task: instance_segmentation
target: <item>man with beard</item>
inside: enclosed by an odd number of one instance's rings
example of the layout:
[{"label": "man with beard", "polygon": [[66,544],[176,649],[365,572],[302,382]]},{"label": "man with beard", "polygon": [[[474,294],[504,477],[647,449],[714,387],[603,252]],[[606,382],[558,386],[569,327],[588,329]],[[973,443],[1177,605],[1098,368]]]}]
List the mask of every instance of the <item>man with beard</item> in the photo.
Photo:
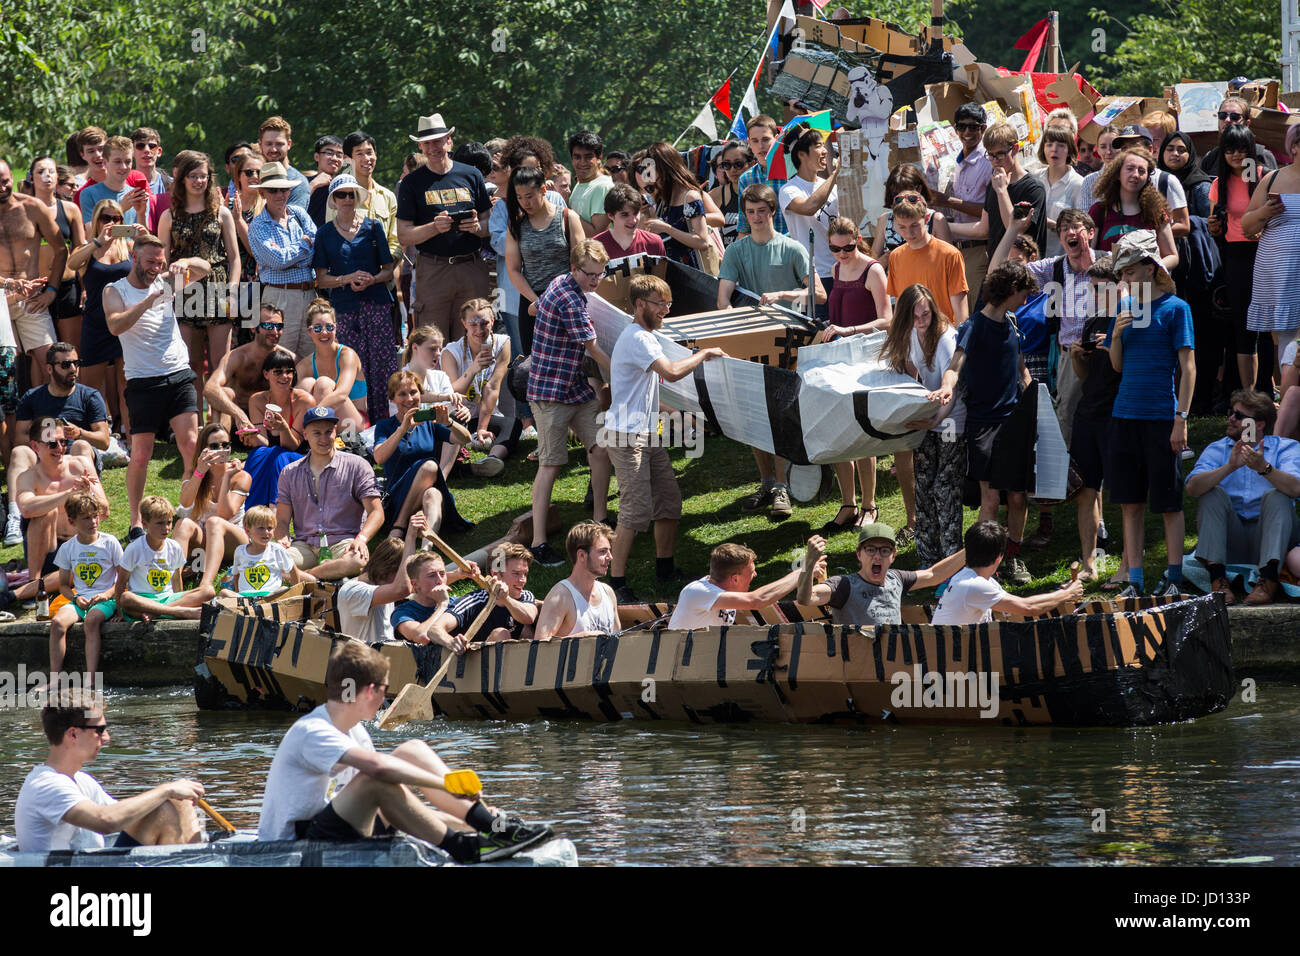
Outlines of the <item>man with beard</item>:
[{"label": "man with beard", "polygon": [[290,183],[288,203],[299,207],[306,213],[310,200],[310,185],[304,174],[292,166],[289,157],[289,153],[292,146],[292,126],[281,116],[270,116],[259,126],[257,145],[263,156],[266,164],[282,164],[284,176]]},{"label": "man with beard", "polygon": [[283,311],[276,305],[262,302],[260,318],[253,340],[228,352],[208,378],[204,390],[204,396],[211,410],[215,413],[230,416],[234,423],[234,435],[246,445],[255,445],[254,435],[257,430],[247,414],[249,400],[254,393],[264,390],[263,365],[266,359],[278,346],[284,329]]},{"label": "man with beard", "polygon": [[535,640],[548,641],[554,637],[575,637],[612,634],[620,630],[616,600],[612,587],[599,581],[608,571],[612,560],[612,530],[602,522],[584,521],[571,528],[566,540],[566,551],[574,568],[569,577],[558,582],[547,594],[535,628]]},{"label": "man with beard", "polygon": [[[22,350],[31,356],[33,383],[44,383],[43,350],[56,339],[49,310],[63,277],[68,251],[52,212],[37,198],[14,192],[12,169],[0,159],[0,273],[7,298],[8,309]],[[43,239],[55,250],[44,280],[38,279],[39,254]]]},{"label": "man with beard", "polygon": [[180,452],[184,469],[192,469],[198,428],[197,399],[187,346],[182,338],[173,308],[173,287],[182,281],[197,282],[210,272],[210,263],[199,257],[183,258],[169,265],[162,241],[148,233],[135,240],[130,274],[106,287],[102,297],[108,330],[121,339],[127,383],[126,392],[132,434],[127,479],[130,519],[128,542],[143,535],[139,510],[156,434],[169,425]]}]

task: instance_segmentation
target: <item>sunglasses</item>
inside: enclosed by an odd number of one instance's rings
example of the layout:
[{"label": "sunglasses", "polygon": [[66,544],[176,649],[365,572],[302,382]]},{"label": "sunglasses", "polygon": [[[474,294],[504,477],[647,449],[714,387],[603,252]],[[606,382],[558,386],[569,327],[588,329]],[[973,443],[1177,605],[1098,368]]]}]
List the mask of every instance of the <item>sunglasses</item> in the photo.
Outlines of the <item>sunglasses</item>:
[{"label": "sunglasses", "polygon": [[112,215],[105,215],[100,218],[101,225],[103,223],[122,223],[124,217]]},{"label": "sunglasses", "polygon": [[1242,121],[1244,117],[1242,113],[1230,111],[1219,111],[1217,115],[1219,120],[1228,120],[1234,123],[1237,123]]},{"label": "sunglasses", "polygon": [[340,191],[335,193],[334,198],[338,201],[356,201],[356,194],[351,192]]},{"label": "sunglasses", "polygon": [[51,450],[66,450],[70,444],[70,440],[66,439],[56,439],[58,440],[47,441],[43,443]]},{"label": "sunglasses", "polygon": [[1256,417],[1248,413],[1244,413],[1234,409],[1230,412],[1228,417],[1233,420],[1242,421],[1254,419]]},{"label": "sunglasses", "polygon": [[283,332],[284,327],[284,323],[264,322],[259,322],[258,326],[261,330],[277,332]]},{"label": "sunglasses", "polygon": [[983,125],[973,122],[963,122],[955,124],[955,129],[964,132],[977,131],[984,128]]},{"label": "sunglasses", "polygon": [[135,149],[146,149],[151,150],[160,148],[160,143],[142,142],[134,143]]},{"label": "sunglasses", "polygon": [[250,178],[260,178],[260,169],[245,169],[241,171],[241,175]]},{"label": "sunglasses", "polygon": [[90,730],[96,733],[96,735],[101,737],[108,731],[109,725],[107,722],[97,725],[72,725],[78,729]]},{"label": "sunglasses", "polygon": [[722,161],[718,163],[718,168],[723,169],[744,169],[747,164],[743,161]]},{"label": "sunglasses", "polygon": [[832,254],[838,255],[852,252],[856,248],[855,244],[844,245],[828,244],[828,246]]},{"label": "sunglasses", "polygon": [[61,360],[50,364],[55,367],[65,370],[75,367],[80,368],[83,363],[79,360]]},{"label": "sunglasses", "polygon": [[281,375],[288,376],[294,375],[295,371],[293,368],[279,368],[271,370],[271,374],[279,376]]},{"label": "sunglasses", "polygon": [[328,332],[333,332],[336,328],[334,324],[322,325],[315,325],[311,326],[311,331],[318,334]]},{"label": "sunglasses", "polygon": [[269,194],[288,194],[291,190],[285,187],[265,187],[262,192]]},{"label": "sunglasses", "polygon": [[225,442],[212,442],[208,443],[207,448],[210,450],[228,450],[232,448],[232,444],[229,440]]},{"label": "sunglasses", "polygon": [[621,173],[627,168],[622,165],[610,165],[606,167],[607,172],[612,174]]}]

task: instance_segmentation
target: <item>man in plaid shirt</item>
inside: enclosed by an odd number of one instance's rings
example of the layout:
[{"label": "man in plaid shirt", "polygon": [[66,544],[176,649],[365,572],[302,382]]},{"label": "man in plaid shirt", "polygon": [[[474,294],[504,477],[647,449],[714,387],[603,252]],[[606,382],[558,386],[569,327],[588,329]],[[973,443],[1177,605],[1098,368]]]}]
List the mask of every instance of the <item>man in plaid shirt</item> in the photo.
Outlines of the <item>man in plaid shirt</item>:
[{"label": "man in plaid shirt", "polygon": [[601,406],[582,366],[588,354],[608,373],[609,358],[596,342],[596,333],[587,313],[586,294],[595,293],[609,257],[600,242],[585,240],[577,244],[571,256],[571,272],[556,277],[538,300],[538,313],[534,329],[527,395],[538,434],[538,471],[532,488],[533,538],[531,550],[536,561],[543,566],[561,565],[565,559],[546,542],[546,519],[555,480],[568,462],[568,433],[571,428],[587,450],[591,474],[595,521],[605,521],[611,465],[607,451],[597,444]]},{"label": "man in plaid shirt", "polygon": [[[742,194],[749,185],[766,185],[771,187],[778,196],[787,180],[768,177],[767,157],[781,130],[780,126],[771,116],[760,114],[749,121],[747,128],[748,144],[758,162],[742,174],[737,183],[737,192]],[[779,205],[773,217],[773,229],[779,234],[788,235],[788,228]],[[737,235],[741,236],[750,233],[750,227],[741,203],[738,216]]]}]

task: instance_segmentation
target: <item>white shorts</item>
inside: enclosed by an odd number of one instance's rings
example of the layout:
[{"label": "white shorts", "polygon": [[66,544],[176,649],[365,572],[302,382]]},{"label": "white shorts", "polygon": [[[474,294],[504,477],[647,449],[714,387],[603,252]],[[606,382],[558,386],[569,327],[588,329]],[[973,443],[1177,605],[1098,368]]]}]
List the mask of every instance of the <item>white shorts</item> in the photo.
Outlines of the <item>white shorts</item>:
[{"label": "white shorts", "polygon": [[47,308],[35,313],[27,312],[22,299],[9,301],[9,311],[12,322],[21,350],[25,353],[53,344],[57,339],[52,318]]}]

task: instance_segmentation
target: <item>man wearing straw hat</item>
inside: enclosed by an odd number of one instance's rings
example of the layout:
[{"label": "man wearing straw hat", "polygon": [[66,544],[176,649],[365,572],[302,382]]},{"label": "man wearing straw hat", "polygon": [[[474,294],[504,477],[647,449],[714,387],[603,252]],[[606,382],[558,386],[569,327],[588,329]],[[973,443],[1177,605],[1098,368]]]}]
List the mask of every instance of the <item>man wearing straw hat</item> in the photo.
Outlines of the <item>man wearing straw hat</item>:
[{"label": "man wearing straw hat", "polygon": [[402,246],[417,246],[420,257],[415,271],[414,324],[437,326],[449,342],[460,305],[473,298],[489,298],[491,285],[488,267],[481,254],[483,237],[488,236],[487,213],[492,206],[482,174],[474,167],[451,160],[453,127],[447,127],[439,113],[420,117],[416,133],[410,136],[425,157],[425,165],[411,172],[400,182],[397,200],[397,235]]},{"label": "man wearing straw hat", "polygon": [[252,186],[260,190],[266,205],[248,226],[250,248],[258,265],[262,289],[262,301],[274,305],[282,311],[284,324],[280,345],[290,350],[300,359],[312,353],[315,347],[308,333],[305,317],[307,308],[315,296],[313,262],[316,227],[306,210],[289,202],[291,192],[296,186],[281,163],[269,162],[263,165],[260,182]]}]

